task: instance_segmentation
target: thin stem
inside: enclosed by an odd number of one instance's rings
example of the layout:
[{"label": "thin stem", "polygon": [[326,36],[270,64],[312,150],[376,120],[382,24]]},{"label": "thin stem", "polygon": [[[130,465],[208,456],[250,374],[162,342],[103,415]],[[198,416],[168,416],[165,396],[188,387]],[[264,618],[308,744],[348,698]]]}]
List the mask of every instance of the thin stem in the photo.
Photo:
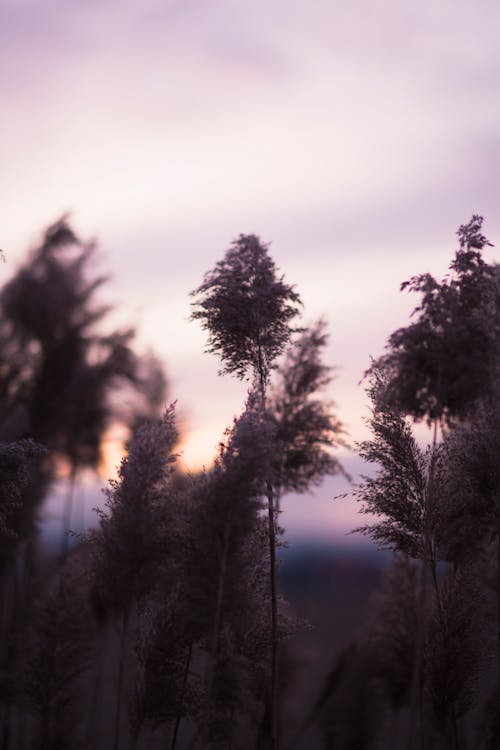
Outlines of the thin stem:
[{"label": "thin stem", "polygon": [[[266,486],[268,505],[268,519],[270,566],[271,610],[271,694],[270,717],[272,745],[273,750],[278,750],[279,745],[278,720],[277,716],[278,710],[278,623],[277,600],[276,567],[276,542],[275,519],[274,490],[272,482],[268,479]],[[259,381],[261,396],[262,419],[265,420],[266,414],[266,389],[268,378],[268,372],[265,368],[262,353],[259,347]]]},{"label": "thin stem", "polygon": [[202,731],[202,737],[206,742],[209,728],[209,718],[211,709],[213,686],[215,675],[215,667],[217,655],[220,626],[222,618],[222,608],[226,575],[229,547],[231,524],[231,505],[227,514],[224,530],[223,551],[219,573],[217,588],[216,602],[210,652],[210,659],[207,667],[206,680],[206,688],[207,702],[205,716]]},{"label": "thin stem", "polygon": [[211,646],[211,656],[214,663],[217,654],[219,633],[222,616],[222,608],[226,576],[229,547],[231,524],[231,514],[229,510],[224,529],[223,552],[219,573],[216,602],[216,606],[214,618]]},{"label": "thin stem", "polygon": [[277,750],[279,746],[278,723],[277,719],[278,697],[277,691],[278,687],[278,624],[277,601],[276,568],[276,543],[274,509],[274,496],[272,484],[268,481],[267,486],[268,508],[269,533],[270,555],[271,599],[271,728],[272,744],[273,750]]},{"label": "thin stem", "polygon": [[181,690],[180,703],[179,709],[177,713],[172,740],[170,747],[170,750],[175,750],[180,723],[182,718],[181,713],[185,695],[192,653],[192,641],[189,645],[189,647],[183,677],[183,681]]},{"label": "thin stem", "polygon": [[417,613],[417,629],[412,672],[412,677],[410,695],[410,728],[409,741],[408,745],[411,750],[416,746],[419,705],[421,708],[421,673],[424,633],[424,614],[426,609],[427,571],[426,551],[424,551],[424,557],[422,561],[418,602]]},{"label": "thin stem", "polygon": [[122,618],[119,657],[119,664],[117,688],[117,696],[115,718],[114,745],[113,746],[114,750],[118,750],[120,737],[121,712],[121,708],[123,687],[125,667],[125,647],[127,634],[129,613],[127,606],[123,613]]}]

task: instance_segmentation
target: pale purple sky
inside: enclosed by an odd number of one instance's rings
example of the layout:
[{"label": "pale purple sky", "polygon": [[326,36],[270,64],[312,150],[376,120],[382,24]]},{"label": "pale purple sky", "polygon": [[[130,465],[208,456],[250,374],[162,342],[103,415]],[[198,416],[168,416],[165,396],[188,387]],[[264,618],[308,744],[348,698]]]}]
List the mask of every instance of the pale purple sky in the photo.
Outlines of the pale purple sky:
[{"label": "pale purple sky", "polygon": [[[217,360],[203,354],[204,336],[196,325],[188,322],[189,294],[239,233],[255,233],[271,243],[276,263],[302,295],[308,321],[325,314],[332,330],[328,361],[340,367],[331,394],[353,439],[362,438],[366,399],[358,382],[372,355],[379,355],[389,332],[404,323],[415,301],[398,293],[399,282],[418,272],[444,273],[455,245],[454,231],[476,211],[486,215],[485,232],[497,245],[500,241],[500,54],[499,50],[500,6],[491,0],[350,2],[274,0],[2,0],[0,7],[0,203],[2,220],[0,242],[9,263],[0,269],[7,275],[47,223],[69,210],[82,237],[98,236],[104,257],[103,266],[114,274],[109,291],[121,304],[116,320],[137,322],[141,343],[153,346],[164,358],[186,426],[185,461],[191,466],[210,461],[221,432],[241,406],[246,386],[217,375]],[[309,517],[290,517],[292,523],[325,524],[325,514],[303,510]],[[317,496],[331,497],[330,485]]]}]

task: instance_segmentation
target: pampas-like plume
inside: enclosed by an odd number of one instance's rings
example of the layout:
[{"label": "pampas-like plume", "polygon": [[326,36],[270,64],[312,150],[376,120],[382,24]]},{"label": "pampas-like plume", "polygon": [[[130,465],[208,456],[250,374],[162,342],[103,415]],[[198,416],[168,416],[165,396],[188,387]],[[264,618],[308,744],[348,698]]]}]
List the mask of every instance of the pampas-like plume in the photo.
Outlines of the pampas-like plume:
[{"label": "pampas-like plume", "polygon": [[[222,372],[232,373],[241,379],[251,376],[260,393],[262,423],[266,421],[266,392],[271,371],[276,365],[276,359],[283,351],[293,331],[291,324],[301,303],[299,295],[278,276],[274,262],[268,254],[268,248],[256,235],[240,235],[213,269],[205,275],[203,284],[192,293],[197,297],[191,319],[198,319],[209,334],[208,351],[220,354],[223,365]],[[276,502],[272,476],[270,470],[266,478],[270,556],[271,612],[272,630],[272,672],[271,676],[273,747],[278,748],[277,708],[278,626],[276,570]]]},{"label": "pampas-like plume", "polygon": [[207,350],[212,353],[220,353],[223,364],[223,372],[236,375],[242,379],[247,377],[249,371],[256,374],[261,384],[265,384],[276,359],[280,355],[288,341],[292,330],[290,322],[298,313],[300,298],[292,286],[285,284],[282,277],[278,277],[274,262],[268,253],[268,248],[256,235],[240,235],[227,251],[224,258],[215,265],[214,269],[206,274],[202,285],[191,293],[196,298],[193,304],[192,320],[201,320],[201,325],[209,334]]},{"label": "pampas-like plume", "polygon": [[419,600],[416,610],[417,626],[413,663],[411,711],[412,716],[410,732],[413,742],[416,738],[417,716],[417,704],[423,700],[421,695],[423,654],[427,605],[427,572],[430,565],[436,593],[438,597],[437,563],[443,554],[438,544],[442,536],[440,505],[443,495],[442,489],[446,482],[442,447],[436,442],[437,428],[435,424],[433,443],[424,451],[418,446],[410,424],[401,413],[386,405],[380,397],[386,386],[386,373],[374,367],[371,374],[371,383],[368,391],[374,405],[371,418],[367,421],[374,435],[373,439],[360,443],[360,454],[365,460],[376,464],[379,472],[373,477],[364,477],[363,482],[354,489],[353,495],[364,504],[360,512],[373,514],[383,519],[356,529],[362,533],[370,535],[381,547],[398,551],[422,560]]},{"label": "pampas-like plume", "polygon": [[213,468],[199,476],[194,483],[189,501],[192,507],[193,521],[190,536],[185,540],[186,550],[186,605],[189,617],[200,633],[211,634],[208,639],[213,647],[217,640],[225,609],[229,607],[237,607],[241,581],[240,575],[244,544],[254,528],[262,505],[263,480],[270,450],[269,431],[261,423],[256,404],[256,395],[251,392],[245,411],[226,434],[226,441],[220,445],[219,455]]},{"label": "pampas-like plume", "polygon": [[269,692],[264,683],[269,678],[271,629],[268,607],[271,599],[269,584],[269,529],[260,514],[273,442],[273,427],[262,420],[259,393],[251,392],[244,412],[227,435],[214,468],[200,477],[193,490],[192,498],[194,524],[189,538],[186,559],[186,611],[188,626],[204,643],[209,655],[206,678],[207,709],[204,724],[201,728],[202,742],[207,740],[210,725],[209,716],[223,709],[213,703],[223,694],[215,692],[219,651],[223,630],[230,626],[232,647],[238,660],[244,659],[252,676],[247,688],[253,693],[262,713]]},{"label": "pampas-like plume", "polygon": [[123,458],[118,474],[118,480],[110,480],[109,488],[105,490],[107,511],[99,511],[99,528],[88,535],[93,551],[93,568],[94,584],[106,608],[111,612],[122,612],[127,606],[150,590],[155,581],[157,566],[164,551],[168,509],[164,504],[165,483],[171,475],[176,456],[171,453],[178,436],[174,421],[174,405],[170,405],[160,421],[148,423],[139,428],[128,447],[128,455]]},{"label": "pampas-like plume", "polygon": [[312,485],[319,484],[325,476],[343,472],[342,466],[332,453],[331,449],[345,444],[343,426],[333,412],[335,405],[322,399],[321,395],[332,380],[332,368],[322,363],[322,353],[328,341],[325,320],[319,320],[301,333],[299,337],[288,349],[284,360],[278,370],[278,378],[271,390],[267,405],[268,417],[275,426],[275,447],[273,464],[274,482],[277,492],[289,491],[304,492]]},{"label": "pampas-like plume", "polygon": [[483,217],[474,214],[470,222],[458,229],[459,247],[450,266],[451,273],[440,282],[428,273],[413,277],[401,285],[401,290],[407,289],[421,295],[421,301],[413,312],[414,323],[393,332],[388,340],[387,353],[374,362],[369,371],[382,370],[386,375],[385,387],[378,392],[379,408],[395,410],[410,415],[417,420],[426,419],[429,423],[449,421],[466,416],[479,399],[496,392],[498,352],[497,327],[492,321],[498,321],[498,275],[494,266],[485,262],[480,252],[489,242],[481,233]]},{"label": "pampas-like plume", "polygon": [[[423,451],[418,445],[409,422],[398,412],[388,409],[382,410],[375,407],[367,422],[373,433],[373,438],[359,444],[359,455],[366,461],[377,465],[378,471],[374,477],[364,477],[362,483],[356,486],[352,492],[353,496],[363,504],[360,512],[383,518],[354,530],[372,537],[382,548],[403,552],[413,557],[435,562],[440,554],[436,541],[439,537],[439,522],[441,517],[438,510],[441,493],[440,489],[445,480],[442,451],[436,444]],[[384,375],[376,370],[369,392],[376,405],[378,392]]]},{"label": "pampas-like plume", "polygon": [[161,420],[155,423],[147,423],[138,429],[129,446],[128,455],[122,460],[117,480],[110,481],[110,486],[106,491],[107,511],[99,511],[99,528],[88,535],[93,551],[93,567],[94,589],[104,611],[112,615],[121,615],[121,633],[118,658],[117,699],[115,722],[115,750],[119,747],[122,696],[127,659],[128,631],[133,605],[153,588],[163,555],[171,540],[169,527],[172,511],[164,501],[166,483],[172,472],[175,458],[171,451],[178,437],[174,422],[174,405],[170,405]]}]

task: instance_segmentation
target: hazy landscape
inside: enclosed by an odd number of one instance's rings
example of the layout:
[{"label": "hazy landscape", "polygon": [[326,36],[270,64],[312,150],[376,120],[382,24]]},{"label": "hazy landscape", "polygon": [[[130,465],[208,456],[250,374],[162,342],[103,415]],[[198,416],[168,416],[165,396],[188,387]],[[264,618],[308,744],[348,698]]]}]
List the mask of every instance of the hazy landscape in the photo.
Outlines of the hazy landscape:
[{"label": "hazy landscape", "polygon": [[500,750],[500,300],[499,245],[500,10],[493,2],[325,2],[204,0],[2,0],[0,12],[1,161],[0,330],[0,750]]}]

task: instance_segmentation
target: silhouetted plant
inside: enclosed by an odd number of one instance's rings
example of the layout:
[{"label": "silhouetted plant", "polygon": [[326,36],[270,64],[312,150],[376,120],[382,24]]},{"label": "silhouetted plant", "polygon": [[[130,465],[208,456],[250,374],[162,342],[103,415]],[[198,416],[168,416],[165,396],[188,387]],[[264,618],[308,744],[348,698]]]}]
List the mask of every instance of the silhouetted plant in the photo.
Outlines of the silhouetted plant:
[{"label": "silhouetted plant", "polygon": [[242,379],[247,378],[249,372],[255,375],[262,386],[266,385],[270,371],[289,340],[292,320],[298,314],[299,296],[290,285],[285,284],[282,277],[278,278],[275,265],[268,253],[268,248],[254,235],[241,235],[233,243],[222,260],[217,263],[214,269],[205,275],[203,283],[191,294],[198,298],[193,304],[192,320],[201,320],[202,327],[209,333],[207,352],[220,354],[223,365],[222,372],[233,374]]},{"label": "silhouetted plant", "polygon": [[[198,319],[209,334],[208,351],[220,354],[223,365],[221,372],[231,373],[242,379],[250,375],[259,387],[261,394],[262,419],[265,420],[266,402],[266,389],[271,371],[290,338],[292,331],[291,322],[298,313],[300,298],[291,286],[284,283],[283,277],[278,278],[275,265],[267,252],[268,248],[254,235],[240,235],[213,270],[205,275],[203,284],[192,293],[198,298],[193,304],[192,319]],[[278,747],[277,710],[277,656],[278,624],[277,620],[275,504],[273,478],[269,473],[266,484],[268,504],[271,592],[272,649],[272,707],[273,747]]]},{"label": "silhouetted plant", "polygon": [[[422,451],[415,438],[410,423],[398,412],[386,407],[377,406],[379,392],[384,386],[383,374],[373,369],[371,386],[368,392],[376,405],[367,423],[373,434],[373,438],[359,443],[359,454],[367,462],[377,465],[377,473],[370,477],[363,477],[363,481],[353,489],[352,494],[362,505],[360,511],[381,518],[355,530],[372,537],[381,548],[402,552],[415,558],[427,558],[434,567],[441,554],[437,546],[440,516],[437,502],[440,496],[440,486],[446,481],[440,446],[432,446]],[[430,488],[433,494],[430,503]]]},{"label": "silhouetted plant", "polygon": [[[90,348],[94,348],[93,354],[101,366],[117,370],[112,363],[111,351],[114,347],[109,337],[97,337],[94,326],[103,319],[109,308],[95,302],[95,293],[105,280],[104,276],[88,279],[88,267],[95,255],[96,245],[82,243],[73,232],[67,220],[63,218],[47,230],[40,246],[33,251],[28,261],[2,290],[0,301],[3,317],[10,329],[12,335],[20,340],[35,367],[26,385],[21,376],[12,382],[1,406],[7,411],[18,402],[18,389],[27,386],[30,392],[23,392],[28,410],[29,430],[52,450],[66,451],[66,440],[71,439],[66,424],[66,410],[75,406],[64,399],[67,388],[71,390],[73,377],[88,360]],[[127,363],[121,358],[127,374],[132,374],[132,355],[129,351]],[[130,334],[120,342],[122,348],[130,341]]]},{"label": "silhouetted plant", "polygon": [[127,456],[122,460],[117,480],[111,480],[107,491],[107,511],[99,511],[99,528],[88,536],[93,548],[93,573],[96,591],[105,609],[112,615],[119,614],[121,618],[121,637],[119,651],[119,660],[115,730],[115,748],[119,743],[122,697],[129,623],[132,605],[151,590],[155,582],[155,576],[165,548],[169,544],[168,525],[169,509],[165,502],[166,483],[173,469],[172,465],[176,457],[171,453],[178,436],[174,422],[174,407],[170,406],[158,423],[145,423],[136,433],[130,443]]},{"label": "silhouetted plant", "polygon": [[417,420],[426,419],[430,422],[465,416],[475,402],[495,390],[498,359],[497,326],[498,306],[498,277],[495,268],[484,261],[480,252],[489,242],[481,233],[483,218],[475,214],[469,223],[458,229],[459,247],[450,266],[451,274],[439,282],[430,274],[418,275],[403,283],[400,288],[421,294],[421,303],[414,309],[415,322],[394,332],[388,339],[387,352],[371,366],[385,373],[385,388],[378,393],[379,400],[398,412],[410,415]]},{"label": "silhouetted plant", "polygon": [[345,444],[343,426],[333,412],[334,404],[321,398],[323,392],[332,381],[332,368],[323,363],[322,354],[328,340],[325,321],[319,320],[301,333],[298,339],[288,348],[283,362],[278,369],[278,378],[273,385],[268,401],[268,416],[275,427],[276,459],[273,463],[274,481],[277,491],[305,492],[312,484],[319,484],[325,476],[343,472],[342,466],[332,453],[332,449]]},{"label": "silhouetted plant", "polygon": [[[56,463],[61,459],[70,464],[73,477],[81,466],[96,467],[99,461],[102,437],[114,414],[111,393],[124,383],[136,383],[138,361],[130,346],[133,336],[132,329],[102,334],[97,330],[111,308],[97,301],[97,294],[106,279],[92,273],[91,267],[96,255],[96,244],[82,242],[73,231],[66,216],[46,230],[41,242],[31,253],[28,260],[0,292],[0,413],[0,433],[8,440],[29,436],[46,446],[49,452],[24,497],[23,536],[29,537],[35,527],[37,510],[51,480]],[[70,517],[71,493],[65,515]]]},{"label": "silhouetted plant", "polygon": [[370,535],[381,547],[403,552],[422,561],[420,588],[416,613],[416,635],[413,652],[413,675],[411,683],[411,741],[416,741],[417,702],[422,700],[422,673],[427,603],[427,570],[430,565],[436,595],[439,599],[437,563],[444,555],[438,543],[443,540],[442,516],[439,506],[446,494],[441,491],[446,482],[442,447],[436,444],[436,429],[432,444],[424,451],[418,445],[409,422],[380,396],[386,388],[386,373],[373,367],[368,392],[374,405],[371,417],[367,420],[374,437],[360,444],[359,453],[367,461],[377,465],[378,470],[374,477],[364,477],[362,483],[353,489],[354,498],[363,503],[361,511],[381,518],[357,529],[361,533]]},{"label": "silhouetted plant", "polygon": [[[435,425],[429,462],[424,505],[428,516],[438,520],[437,465],[439,461],[437,442],[438,425],[465,418],[478,401],[495,392],[498,367],[497,329],[499,289],[497,271],[484,261],[480,252],[489,242],[481,233],[483,218],[475,214],[469,223],[458,229],[459,247],[450,266],[451,274],[439,282],[430,274],[415,276],[400,287],[421,294],[421,303],[414,309],[415,322],[394,332],[388,339],[387,353],[375,361],[369,371],[378,381],[372,396],[378,411],[410,415],[416,420],[424,419]],[[438,535],[431,535],[427,522],[424,527],[424,542],[422,564],[421,618],[425,618],[425,589],[426,566],[430,562],[438,598],[435,568],[435,545]],[[421,620],[417,642],[422,645],[425,619]],[[420,657],[416,657],[415,673],[418,677]],[[412,714],[416,716],[416,693],[413,700]]]},{"label": "silhouetted plant", "polygon": [[[185,569],[186,594],[184,603],[187,626],[194,640],[202,640],[208,653],[205,683],[206,695],[206,706],[200,730],[202,741],[208,742],[211,714],[222,709],[216,705],[215,684],[217,677],[219,648],[222,629],[229,626],[240,649],[238,632],[249,631],[247,591],[245,582],[252,573],[256,551],[248,558],[248,544],[258,524],[270,445],[268,431],[260,416],[259,398],[251,392],[245,410],[226,434],[226,441],[221,444],[218,458],[213,468],[199,477],[195,483],[190,499],[193,520],[186,546]],[[265,603],[259,600],[260,613]]]},{"label": "silhouetted plant", "polygon": [[110,480],[109,487],[105,490],[107,510],[99,511],[99,529],[90,533],[89,539],[94,551],[94,570],[95,584],[109,612],[120,612],[130,603],[137,600],[148,591],[155,580],[155,570],[164,548],[165,540],[164,534],[166,509],[163,501],[166,482],[171,475],[176,456],[171,452],[178,438],[174,422],[174,405],[166,410],[162,419],[154,423],[146,423],[137,431],[119,468],[117,480]]}]

